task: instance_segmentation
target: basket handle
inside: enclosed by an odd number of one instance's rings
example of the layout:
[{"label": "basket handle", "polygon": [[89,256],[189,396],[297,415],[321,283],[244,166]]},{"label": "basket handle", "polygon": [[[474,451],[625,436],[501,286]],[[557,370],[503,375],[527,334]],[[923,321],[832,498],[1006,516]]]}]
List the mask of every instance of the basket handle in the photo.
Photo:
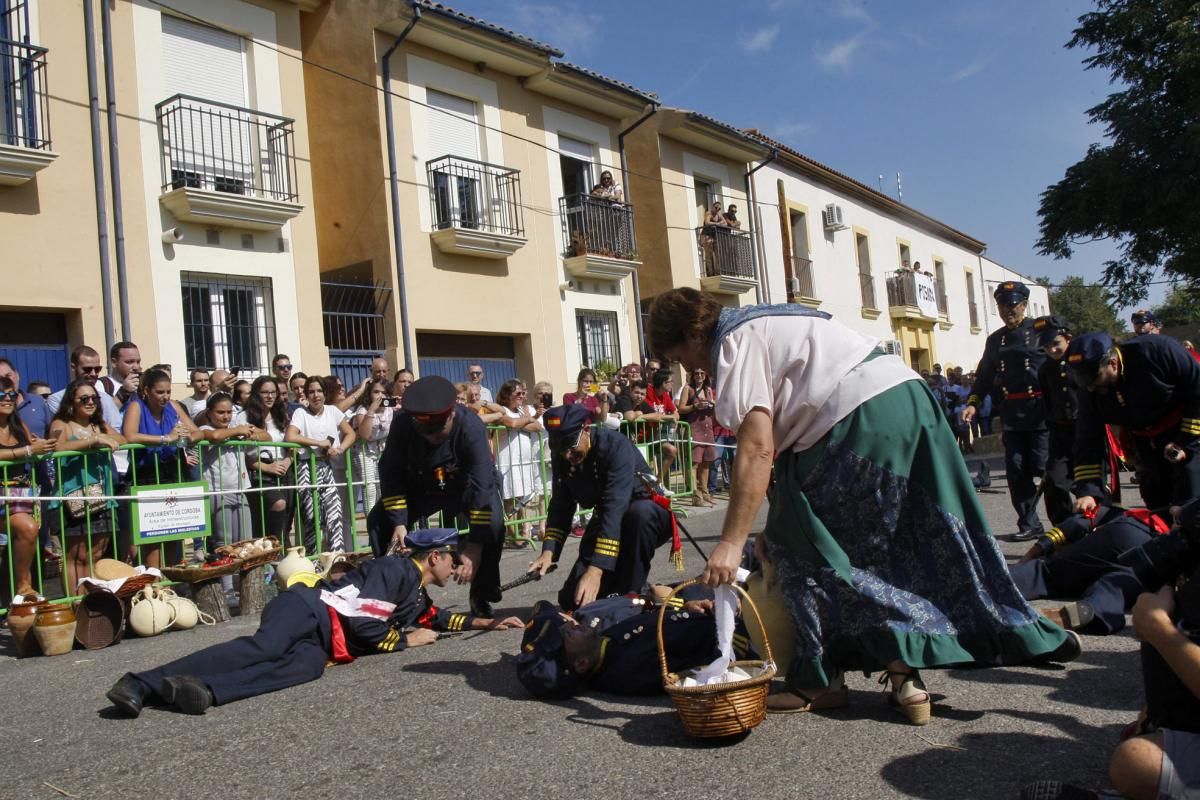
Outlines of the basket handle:
[{"label": "basket handle", "polygon": [[[669,675],[668,662],[663,637],[663,623],[669,600],[675,596],[684,589],[699,583],[699,579],[691,579],[676,586],[662,603],[658,615],[656,634],[661,676],[665,685]],[[765,627],[762,622],[759,612],[754,602],[747,592],[735,583],[729,585],[738,592],[748,604],[763,635],[766,662],[773,662],[773,656]]]}]

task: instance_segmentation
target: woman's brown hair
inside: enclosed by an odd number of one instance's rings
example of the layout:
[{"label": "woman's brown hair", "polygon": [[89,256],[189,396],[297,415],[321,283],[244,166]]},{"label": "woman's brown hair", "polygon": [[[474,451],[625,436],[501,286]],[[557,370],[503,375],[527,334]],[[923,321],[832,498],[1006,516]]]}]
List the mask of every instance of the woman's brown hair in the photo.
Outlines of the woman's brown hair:
[{"label": "woman's brown hair", "polygon": [[652,303],[646,332],[650,340],[650,350],[661,358],[665,352],[683,345],[692,337],[703,341],[710,342],[723,307],[711,294],[690,288],[676,288],[659,295]]}]

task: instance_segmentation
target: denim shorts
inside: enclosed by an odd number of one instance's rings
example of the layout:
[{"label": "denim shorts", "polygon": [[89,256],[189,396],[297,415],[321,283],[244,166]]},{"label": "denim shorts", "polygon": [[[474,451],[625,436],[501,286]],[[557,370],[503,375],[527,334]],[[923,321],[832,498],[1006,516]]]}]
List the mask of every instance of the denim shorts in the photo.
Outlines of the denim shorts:
[{"label": "denim shorts", "polygon": [[1167,729],[1163,729],[1163,744],[1164,756],[1162,761],[1158,796],[1164,800],[1200,800],[1200,734]]}]

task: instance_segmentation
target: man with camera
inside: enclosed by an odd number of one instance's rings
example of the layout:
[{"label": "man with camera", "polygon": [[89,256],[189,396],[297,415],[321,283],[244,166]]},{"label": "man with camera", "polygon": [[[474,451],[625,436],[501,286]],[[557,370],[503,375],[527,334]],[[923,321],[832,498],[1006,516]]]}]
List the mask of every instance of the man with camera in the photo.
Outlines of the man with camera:
[{"label": "man with camera", "polygon": [[[1180,511],[1178,529],[1141,549],[1147,552],[1146,567],[1153,560],[1164,572],[1158,576],[1167,580],[1157,592],[1140,594],[1133,609],[1133,625],[1140,640],[1146,706],[1138,720],[1128,728],[1109,763],[1109,776],[1115,790],[1123,797],[1183,800],[1200,796],[1200,601],[1200,500],[1191,500]],[[1067,800],[1101,797],[1097,792],[1054,781],[1042,781],[1023,787],[1021,800]],[[1177,592],[1172,586],[1182,576],[1189,578]]]},{"label": "man with camera", "polygon": [[1117,345],[1107,333],[1091,333],[1076,337],[1069,345],[1065,361],[1079,392],[1076,430],[1074,478],[1075,512],[1092,512],[1108,495],[1102,479],[1106,443],[1105,424],[1121,425],[1132,434],[1139,463],[1139,487],[1145,506],[1160,514],[1200,494],[1200,384],[1200,365],[1178,341],[1166,336],[1138,336]]},{"label": "man with camera", "polygon": [[494,467],[484,424],[473,411],[457,403],[455,385],[440,376],[429,376],[413,382],[401,399],[402,412],[394,417],[379,464],[381,498],[369,512],[367,523],[372,550],[377,557],[399,549],[412,524],[440,511],[444,524],[451,524],[460,514],[466,517],[470,529],[460,550],[460,563],[455,569],[455,579],[460,583],[470,583],[470,607],[475,616],[492,617],[490,604],[500,599],[499,563],[503,539],[503,523]]}]

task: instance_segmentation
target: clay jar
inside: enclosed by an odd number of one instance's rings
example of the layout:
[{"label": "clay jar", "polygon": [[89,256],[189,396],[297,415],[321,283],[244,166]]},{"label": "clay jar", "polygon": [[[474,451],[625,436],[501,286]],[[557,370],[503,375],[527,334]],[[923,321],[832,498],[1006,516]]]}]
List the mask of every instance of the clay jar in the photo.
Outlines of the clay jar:
[{"label": "clay jar", "polygon": [[36,616],[33,631],[42,652],[48,656],[67,654],[73,649],[76,626],[76,617],[70,606],[59,604],[47,604],[40,609]]},{"label": "clay jar", "polygon": [[147,637],[163,633],[174,623],[177,615],[176,608],[161,598],[153,586],[147,586],[133,597],[131,610],[129,614],[129,624],[137,635]]},{"label": "clay jar", "polygon": [[275,577],[280,587],[287,587],[289,578],[293,575],[300,572],[310,573],[314,571],[312,562],[306,556],[306,549],[302,546],[288,548],[286,556],[275,566]]},{"label": "clay jar", "polygon": [[35,602],[29,602],[11,606],[8,612],[7,619],[18,658],[35,656],[40,654],[40,647],[33,631],[38,611],[48,605],[48,601],[42,600]]},{"label": "clay jar", "polygon": [[171,628],[175,630],[187,630],[193,628],[199,623],[210,625],[216,622],[211,616],[200,611],[197,605],[190,599],[178,596],[174,591],[165,587],[161,592],[162,599],[175,610],[175,618]]}]

